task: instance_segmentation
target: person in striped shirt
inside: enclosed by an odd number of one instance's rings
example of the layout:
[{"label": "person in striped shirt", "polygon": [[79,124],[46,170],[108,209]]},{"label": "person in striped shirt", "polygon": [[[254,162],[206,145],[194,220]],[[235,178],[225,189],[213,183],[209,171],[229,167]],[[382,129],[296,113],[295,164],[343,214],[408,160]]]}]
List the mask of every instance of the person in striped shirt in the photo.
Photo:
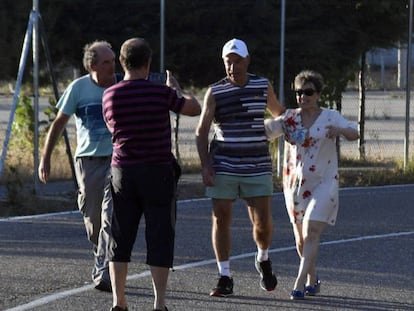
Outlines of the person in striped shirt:
[{"label": "person in striped shirt", "polygon": [[122,43],[119,60],[125,72],[124,80],[105,91],[103,98],[103,115],[107,126],[112,135],[113,152],[111,166],[111,187],[113,199],[113,214],[112,225],[113,243],[110,248],[110,272],[113,291],[113,311],[127,310],[125,287],[128,264],[136,237],[140,219],[144,214],[146,226],[147,263],[150,267],[155,297],[154,302],[154,310],[166,310],[165,299],[169,269],[173,264],[175,231],[176,185],[174,158],[171,152],[171,135],[170,112],[193,116],[199,115],[201,110],[200,105],[194,96],[183,93],[176,80],[168,70],[166,85],[152,82],[147,79],[150,68],[152,52],[147,42],[141,38],[132,38]]},{"label": "person in striped shirt", "polygon": [[[204,103],[196,133],[196,142],[202,168],[202,178],[206,188],[206,195],[212,198],[213,209],[212,214],[212,242],[218,266],[219,276],[217,286],[211,291],[210,296],[224,297],[233,294],[233,281],[230,270],[230,251],[231,245],[230,226],[232,218],[232,203],[238,198],[245,199],[253,228],[253,237],[257,245],[257,253],[255,259],[255,266],[261,277],[260,282],[261,289],[273,291],[278,283],[268,255],[273,229],[270,197],[273,191],[272,174],[272,164],[269,150],[269,146],[264,127],[265,110],[275,117],[283,113],[284,109],[278,101],[272,86],[265,78],[247,72],[251,59],[245,42],[238,39],[232,39],[225,44],[222,50],[222,57],[226,73],[226,77],[211,85],[205,94]],[[212,124],[214,128],[214,135],[210,142],[209,136]]]}]

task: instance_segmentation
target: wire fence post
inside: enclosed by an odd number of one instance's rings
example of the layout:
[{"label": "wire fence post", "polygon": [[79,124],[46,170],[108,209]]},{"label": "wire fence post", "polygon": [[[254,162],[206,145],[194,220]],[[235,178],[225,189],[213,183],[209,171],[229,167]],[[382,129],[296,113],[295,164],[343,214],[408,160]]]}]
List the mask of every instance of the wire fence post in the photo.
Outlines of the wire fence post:
[{"label": "wire fence post", "polygon": [[409,140],[410,106],[410,100],[411,78],[411,53],[412,45],[411,47],[412,35],[412,27],[413,11],[412,13],[413,7],[413,0],[410,0],[409,7],[409,19],[408,32],[407,55],[407,59],[406,66],[407,64],[406,75],[406,104],[405,127],[404,151],[404,170],[406,170],[408,166],[409,158]]}]

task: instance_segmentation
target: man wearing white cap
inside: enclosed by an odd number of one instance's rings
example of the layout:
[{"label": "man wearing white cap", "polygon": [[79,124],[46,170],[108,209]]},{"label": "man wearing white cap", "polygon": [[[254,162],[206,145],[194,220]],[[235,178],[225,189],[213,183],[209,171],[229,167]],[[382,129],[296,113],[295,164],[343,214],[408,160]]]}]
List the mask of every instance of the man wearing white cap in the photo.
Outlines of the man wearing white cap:
[{"label": "man wearing white cap", "polygon": [[[230,270],[230,255],[231,243],[230,228],[232,217],[232,204],[235,199],[240,198],[246,201],[253,228],[253,237],[257,245],[257,253],[255,257],[255,266],[261,277],[260,282],[261,289],[273,291],[278,283],[268,255],[273,229],[270,197],[273,191],[272,174],[272,164],[264,126],[264,115],[267,108],[274,118],[285,110],[278,101],[272,86],[267,79],[246,72],[251,60],[246,44],[238,39],[232,39],[223,46],[222,56],[227,76],[209,87],[205,95],[203,108],[196,132],[196,143],[202,167],[203,182],[206,186],[206,195],[212,198],[213,207],[212,216],[212,241],[219,272],[219,279],[217,285],[211,292],[211,296],[225,297],[233,294],[233,280]],[[214,124],[214,137],[209,141],[210,126]]]}]

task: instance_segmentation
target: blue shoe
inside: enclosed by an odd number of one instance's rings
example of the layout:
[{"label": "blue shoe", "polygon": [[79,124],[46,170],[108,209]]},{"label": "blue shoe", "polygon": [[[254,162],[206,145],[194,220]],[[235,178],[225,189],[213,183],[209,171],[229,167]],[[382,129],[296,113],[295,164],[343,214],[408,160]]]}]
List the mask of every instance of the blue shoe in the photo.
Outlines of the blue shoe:
[{"label": "blue shoe", "polygon": [[305,295],[305,291],[293,290],[292,291],[290,295],[290,299],[293,300],[300,300],[304,299]]},{"label": "blue shoe", "polygon": [[319,293],[320,293],[321,282],[318,278],[315,282],[314,286],[311,286],[309,285],[305,287],[305,294],[308,296],[314,296]]}]

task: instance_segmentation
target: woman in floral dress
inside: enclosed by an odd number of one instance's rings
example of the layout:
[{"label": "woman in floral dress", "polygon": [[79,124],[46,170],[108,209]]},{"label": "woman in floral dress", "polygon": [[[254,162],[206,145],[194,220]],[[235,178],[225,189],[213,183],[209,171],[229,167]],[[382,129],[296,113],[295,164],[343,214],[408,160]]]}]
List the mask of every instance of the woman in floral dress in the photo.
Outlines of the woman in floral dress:
[{"label": "woman in floral dress", "polygon": [[338,209],[338,190],[339,186],[338,165],[338,157],[336,147],[336,137],[341,136],[348,140],[356,140],[359,136],[356,124],[345,119],[338,111],[329,109],[322,109],[318,103],[323,86],[322,76],[317,72],[306,70],[297,75],[294,82],[296,98],[299,108],[295,109],[288,109],[285,114],[277,119],[266,121],[266,126],[270,139],[285,134],[285,150],[283,174],[283,188],[286,206],[293,228],[297,251],[300,258],[300,264],[297,277],[291,295],[291,299],[303,299],[305,295],[314,295],[320,291],[320,282],[316,273],[316,264],[320,241],[320,236],[326,225],[335,225]]}]

